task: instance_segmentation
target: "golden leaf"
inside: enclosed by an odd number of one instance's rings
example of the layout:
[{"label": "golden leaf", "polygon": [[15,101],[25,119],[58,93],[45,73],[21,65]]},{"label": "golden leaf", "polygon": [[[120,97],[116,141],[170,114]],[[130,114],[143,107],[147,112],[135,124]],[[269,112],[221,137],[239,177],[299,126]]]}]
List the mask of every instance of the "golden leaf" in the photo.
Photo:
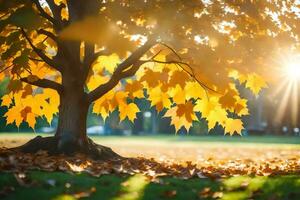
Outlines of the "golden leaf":
[{"label": "golden leaf", "polygon": [[129,120],[133,122],[136,117],[136,113],[140,111],[136,104],[132,103],[128,104],[123,104],[119,105],[120,119],[122,122],[127,116]]},{"label": "golden leaf", "polygon": [[247,76],[246,88],[248,88],[257,96],[261,90],[263,88],[267,88],[267,85],[264,79],[260,76],[254,73],[251,74]]},{"label": "golden leaf", "polygon": [[228,134],[233,135],[235,133],[240,134],[240,136],[243,129],[244,129],[242,120],[240,119],[235,119],[229,118],[226,120],[225,127],[225,134],[230,133]]},{"label": "golden leaf", "polygon": [[161,91],[160,86],[155,87],[150,89],[148,89],[148,93],[149,97],[148,98],[151,103],[151,106],[156,106],[157,111],[161,111],[163,108],[167,108],[167,109],[171,107],[171,101],[169,95]]},{"label": "golden leaf", "polygon": [[9,95],[5,95],[1,98],[2,100],[1,106],[4,106],[8,107],[12,104],[12,100],[10,96]]}]

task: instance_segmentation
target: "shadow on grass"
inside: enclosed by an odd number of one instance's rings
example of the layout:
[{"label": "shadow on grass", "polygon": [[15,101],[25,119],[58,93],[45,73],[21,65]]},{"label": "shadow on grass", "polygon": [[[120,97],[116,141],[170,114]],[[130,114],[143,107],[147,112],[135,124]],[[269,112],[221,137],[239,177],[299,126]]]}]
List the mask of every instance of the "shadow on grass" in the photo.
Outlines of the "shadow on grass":
[{"label": "shadow on grass", "polygon": [[[281,199],[300,199],[300,176],[255,177],[243,176],[233,177],[221,180],[200,179],[198,178],[186,180],[169,177],[158,179],[158,182],[151,182],[145,177],[141,175],[125,176],[105,175],[98,178],[92,177],[86,174],[69,174],[61,172],[42,172],[36,171],[31,172],[27,175],[31,181],[29,185],[20,185],[12,173],[0,173],[0,198],[8,200],[17,199],[39,200],[40,199],[69,200],[81,198],[85,199],[118,200],[128,200],[139,199],[143,200],[176,199],[225,199],[235,200],[244,199],[270,199],[274,200]],[[14,188],[14,191],[4,191],[7,187]]]},{"label": "shadow on grass", "polygon": [[121,187],[122,182],[126,181],[127,177],[107,176],[103,176],[100,178],[92,177],[86,174],[76,174],[74,175],[61,172],[37,172],[32,172],[27,175],[31,181],[30,185],[26,186],[27,185],[21,186],[17,181],[13,174],[9,173],[1,173],[0,178],[0,188],[8,187],[13,187],[15,191],[13,191],[4,196],[0,196],[0,199],[14,200],[18,199],[35,200],[47,200],[45,199],[63,200],[75,199],[74,194],[84,195],[82,193],[87,191],[91,191],[91,188],[95,188],[97,190],[89,195],[94,199],[113,199],[114,197],[119,195]]}]

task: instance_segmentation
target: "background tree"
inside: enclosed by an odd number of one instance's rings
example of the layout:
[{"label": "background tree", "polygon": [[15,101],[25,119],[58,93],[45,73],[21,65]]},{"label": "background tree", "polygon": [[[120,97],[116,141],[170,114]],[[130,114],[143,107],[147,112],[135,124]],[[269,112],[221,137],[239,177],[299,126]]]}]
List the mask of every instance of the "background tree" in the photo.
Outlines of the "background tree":
[{"label": "background tree", "polygon": [[171,118],[171,122],[178,131],[182,127],[189,129],[194,121],[200,118],[207,119],[209,130],[220,124],[228,134],[241,133],[243,124],[240,118],[244,115],[248,115],[247,100],[241,97],[235,84],[243,84],[257,95],[266,84],[267,77],[275,77],[274,70],[280,64],[275,58],[284,53],[296,51],[298,47],[298,5],[293,1],[236,1],[232,0],[218,1],[201,1],[197,0],[185,1],[158,1],[122,0],[118,1],[82,0],[0,0],[1,58],[1,78],[10,77],[10,82],[8,87],[9,93],[2,98],[2,106],[9,107],[6,117],[8,123],[14,123],[18,126],[25,120],[33,129],[37,116],[44,116],[50,124],[54,114],[59,114],[58,128],[54,137],[36,138],[20,148],[22,151],[33,152],[43,148],[51,153],[73,153],[79,151],[100,158],[111,158],[117,156],[110,149],[93,143],[86,135],[86,117],[89,106],[93,105],[93,111],[105,118],[117,108],[121,120],[128,119],[133,121],[139,109],[135,102],[136,98],[147,98],[159,112],[165,112],[164,116]]}]

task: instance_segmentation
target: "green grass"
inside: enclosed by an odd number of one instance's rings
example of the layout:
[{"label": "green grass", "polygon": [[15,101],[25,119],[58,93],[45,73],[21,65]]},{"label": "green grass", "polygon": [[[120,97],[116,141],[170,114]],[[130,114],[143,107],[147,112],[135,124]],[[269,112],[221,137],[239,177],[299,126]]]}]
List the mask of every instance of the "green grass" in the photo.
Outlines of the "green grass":
[{"label": "green grass", "polygon": [[180,142],[203,143],[239,143],[243,144],[248,143],[274,144],[293,144],[300,145],[300,137],[292,136],[236,136],[215,136],[211,135],[207,136],[194,136],[186,135],[182,136],[174,135],[157,135],[153,136],[129,136],[131,137],[123,136],[124,137],[116,136],[93,136],[92,138],[96,140],[104,140],[102,139],[117,140],[123,139],[132,140],[158,140],[162,142],[174,142],[176,143]]},{"label": "green grass", "polygon": [[[145,177],[141,175],[127,176],[106,175],[98,178],[90,176],[86,174],[69,174],[61,172],[45,172],[36,171],[26,174],[31,181],[31,185],[20,186],[12,173],[0,173],[0,190],[9,186],[14,188],[15,192],[9,192],[5,195],[0,197],[6,200],[25,199],[37,199],[70,200],[75,199],[74,194],[78,194],[84,192],[89,192],[93,186],[96,190],[90,194],[89,199],[99,199],[104,200],[108,199],[117,200],[144,199],[144,200],[175,199],[212,199],[214,192],[222,192],[221,199],[230,200],[247,199],[251,198],[256,199],[300,199],[300,176],[260,177],[254,177],[242,176],[229,178],[216,181],[208,179],[194,179],[184,180],[176,178],[161,178],[158,183],[152,183]],[[201,192],[205,188],[210,188],[209,192]]]},{"label": "green grass", "polygon": [[[167,143],[208,143],[212,144],[216,143],[220,144],[221,143],[227,143],[244,144],[242,145],[255,143],[258,144],[272,144],[272,145],[276,144],[280,145],[284,144],[299,145],[300,147],[300,136],[232,136],[224,135],[226,136],[208,135],[195,136],[190,135],[186,135],[182,136],[169,134],[167,135],[158,134],[153,136],[149,135],[143,136],[91,136],[92,139],[99,142],[108,140],[113,141],[157,141]],[[0,139],[19,139],[17,138],[29,139],[39,135],[45,136],[49,136],[48,134],[32,133],[0,133]]]}]

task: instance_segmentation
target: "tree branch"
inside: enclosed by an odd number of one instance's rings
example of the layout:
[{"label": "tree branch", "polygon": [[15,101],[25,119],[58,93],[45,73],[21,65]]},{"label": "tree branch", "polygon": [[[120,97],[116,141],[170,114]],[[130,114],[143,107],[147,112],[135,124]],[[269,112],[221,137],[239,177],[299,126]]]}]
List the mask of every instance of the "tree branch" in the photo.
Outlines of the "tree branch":
[{"label": "tree branch", "polygon": [[58,39],[57,36],[56,36],[52,33],[43,29],[40,29],[36,31],[38,32],[36,33],[44,35],[50,38],[56,42],[57,42]]},{"label": "tree branch", "polygon": [[43,60],[30,57],[27,58],[30,60],[40,62],[45,62]]},{"label": "tree branch", "polygon": [[[170,60],[172,61],[160,61],[153,59],[149,59],[151,60],[140,61],[144,63],[143,64],[148,62],[152,62],[164,64],[176,64],[178,66],[193,79],[207,92],[206,90],[209,90],[213,92],[218,93],[217,91],[211,88],[204,83],[202,82],[196,77],[194,72],[191,66],[187,63],[180,61]],[[188,71],[185,67],[181,66],[184,65],[189,68],[190,71]]]},{"label": "tree branch", "polygon": [[63,90],[63,88],[61,84],[55,82],[48,79],[39,79],[35,81],[31,81],[27,78],[29,77],[24,77],[26,78],[20,78],[20,80],[26,83],[36,86],[44,88],[50,88],[55,90],[59,93],[61,93]]},{"label": "tree branch", "polygon": [[12,65],[8,66],[3,69],[0,70],[0,73],[2,73],[8,69],[12,67],[13,67],[13,63]]},{"label": "tree branch", "polygon": [[53,18],[47,13],[45,11],[42,7],[39,1],[40,0],[33,0],[33,1],[37,8],[40,13],[40,17],[41,16],[49,21],[54,25],[58,24],[57,23],[54,18]]},{"label": "tree branch", "polygon": [[127,69],[128,68],[136,62],[152,47],[157,43],[154,40],[150,39],[143,45],[135,51],[125,60],[120,64],[118,66],[115,72],[116,73],[120,73]]},{"label": "tree branch", "polygon": [[60,17],[61,7],[56,5],[54,1],[55,0],[46,0],[47,4],[48,4],[53,15],[55,19],[61,18]]},{"label": "tree branch", "polygon": [[110,80],[104,84],[103,84],[99,86],[88,94],[88,99],[90,103],[91,103],[99,98],[115,87],[119,82],[121,79],[129,77],[134,75],[139,68],[143,63],[139,59],[152,47],[156,44],[156,41],[152,40],[149,40],[130,55],[128,58],[118,65],[116,69],[112,75]]},{"label": "tree branch", "polygon": [[36,54],[50,66],[59,71],[60,71],[60,68],[59,68],[57,63],[53,60],[51,59],[43,53],[41,49],[40,49],[35,46],[34,45],[24,30],[25,29],[21,29],[21,31],[23,35],[28,42],[31,47]]},{"label": "tree branch", "polygon": [[1,20],[10,14],[9,13],[8,11],[7,13],[5,13],[2,15],[0,17]]}]

